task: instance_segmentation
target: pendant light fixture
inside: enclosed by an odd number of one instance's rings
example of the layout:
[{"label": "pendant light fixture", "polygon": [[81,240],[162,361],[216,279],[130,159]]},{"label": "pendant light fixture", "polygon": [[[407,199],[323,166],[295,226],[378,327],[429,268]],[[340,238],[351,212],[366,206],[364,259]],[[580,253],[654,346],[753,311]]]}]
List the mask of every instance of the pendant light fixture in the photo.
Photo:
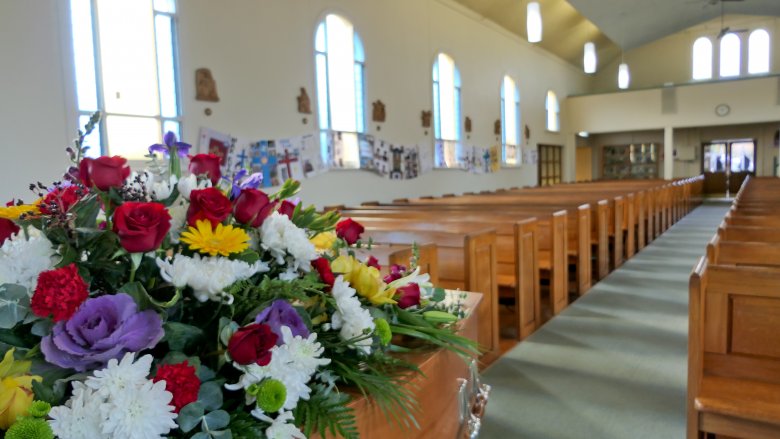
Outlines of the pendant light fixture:
[{"label": "pendant light fixture", "polygon": [[540,6],[538,2],[529,2],[527,6],[527,31],[528,41],[531,43],[536,43],[542,41],[542,19],[540,10]]},{"label": "pendant light fixture", "polygon": [[627,89],[629,85],[630,81],[630,75],[628,66],[625,62],[621,62],[619,66],[618,73],[618,85],[620,89]]},{"label": "pendant light fixture", "polygon": [[583,62],[584,72],[587,74],[592,74],[596,72],[597,62],[597,58],[595,46],[594,42],[587,42],[584,46],[584,53]]}]

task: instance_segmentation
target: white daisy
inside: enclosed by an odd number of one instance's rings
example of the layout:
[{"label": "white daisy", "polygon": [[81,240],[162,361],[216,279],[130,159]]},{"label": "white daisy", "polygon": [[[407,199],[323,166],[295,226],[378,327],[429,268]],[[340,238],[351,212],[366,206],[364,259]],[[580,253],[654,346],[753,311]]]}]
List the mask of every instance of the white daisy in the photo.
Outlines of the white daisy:
[{"label": "white daisy", "polygon": [[36,288],[38,275],[42,272],[53,269],[55,265],[56,255],[52,244],[44,234],[37,229],[31,227],[27,229],[28,240],[25,236],[25,231],[21,230],[16,234],[5,241],[0,249],[0,284],[15,284],[27,287],[31,294]]},{"label": "white daisy", "polygon": [[[367,333],[372,333],[375,326],[372,318],[368,310],[363,308],[359,300],[356,295],[356,291],[345,282],[341,274],[336,279],[332,288],[331,293],[336,301],[337,311],[332,315],[331,322],[331,327],[336,330],[340,330],[339,334],[342,339],[347,340],[362,336]],[[370,337],[356,342],[352,348],[357,349],[367,354],[370,353],[372,341]]]}]

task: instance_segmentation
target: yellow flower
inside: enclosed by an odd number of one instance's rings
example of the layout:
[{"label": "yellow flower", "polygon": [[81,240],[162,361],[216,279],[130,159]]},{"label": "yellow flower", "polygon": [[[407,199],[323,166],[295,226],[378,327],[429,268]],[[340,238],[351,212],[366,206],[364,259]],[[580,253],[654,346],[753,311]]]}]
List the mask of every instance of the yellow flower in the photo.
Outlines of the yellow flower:
[{"label": "yellow flower", "polygon": [[367,298],[373,305],[392,304],[397,303],[392,298],[395,293],[395,288],[390,288],[382,281],[380,271],[374,267],[370,267],[358,261],[353,256],[346,256],[342,255],[335,259],[331,264],[332,272],[343,274],[345,280],[357,291],[358,295]]},{"label": "yellow flower", "polygon": [[198,228],[190,227],[186,231],[181,234],[180,241],[188,244],[191,250],[212,256],[220,255],[225,256],[235,253],[240,253],[248,248],[250,238],[244,230],[228,225],[217,224],[216,229],[212,229],[211,223],[207,220],[198,220],[196,224]]},{"label": "yellow flower", "polygon": [[336,233],[332,232],[326,232],[320,233],[311,239],[309,240],[315,247],[317,251],[321,253],[330,250],[333,246],[337,239]]},{"label": "yellow flower", "polygon": [[0,363],[0,430],[7,430],[16,420],[17,416],[26,415],[33,400],[32,381],[42,381],[42,377],[29,374],[31,362],[27,361],[15,361],[13,356],[14,350],[13,348],[6,352],[3,359]]},{"label": "yellow flower", "polygon": [[13,205],[15,206],[0,207],[0,218],[3,218],[11,220],[17,220],[23,214],[32,213],[38,215],[40,212],[38,205],[18,205],[20,206]]}]

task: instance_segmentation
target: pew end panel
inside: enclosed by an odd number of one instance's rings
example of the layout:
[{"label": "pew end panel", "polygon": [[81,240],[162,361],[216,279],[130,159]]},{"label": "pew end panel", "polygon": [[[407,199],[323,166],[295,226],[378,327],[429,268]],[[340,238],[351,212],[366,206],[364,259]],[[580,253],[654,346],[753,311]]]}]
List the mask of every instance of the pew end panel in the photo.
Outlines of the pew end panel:
[{"label": "pew end panel", "polygon": [[517,339],[522,340],[535,331],[541,324],[541,316],[539,263],[537,258],[539,245],[538,226],[536,218],[531,218],[515,223],[515,235],[516,257],[518,262],[516,266],[517,274],[517,284],[515,302],[515,314],[517,325]]}]

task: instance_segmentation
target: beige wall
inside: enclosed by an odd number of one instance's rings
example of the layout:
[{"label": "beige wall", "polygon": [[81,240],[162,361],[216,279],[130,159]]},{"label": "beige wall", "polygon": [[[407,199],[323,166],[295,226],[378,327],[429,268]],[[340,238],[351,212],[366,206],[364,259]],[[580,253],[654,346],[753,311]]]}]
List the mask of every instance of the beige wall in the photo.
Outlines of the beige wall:
[{"label": "beige wall", "polygon": [[[185,0],[179,2],[180,61],[184,139],[195,142],[201,125],[232,134],[244,142],[316,132],[315,118],[310,116],[307,125],[296,111],[295,98],[301,85],[314,97],[313,35],[318,21],[328,12],[342,13],[353,22],[365,45],[367,102],[381,99],[387,107],[387,120],[379,133],[373,123],[368,131],[392,142],[432,146],[432,139],[420,127],[419,112],[431,109],[431,65],[438,50],[451,54],[461,70],[463,114],[472,118],[474,130],[467,142],[485,146],[494,144],[493,123],[499,116],[499,85],[503,74],[511,74],[519,84],[523,122],[531,129],[530,148],[539,143],[564,144],[569,118],[563,111],[561,134],[545,131],[544,97],[548,89],[554,90],[562,102],[568,95],[586,92],[588,81],[579,69],[528,43],[449,0],[405,0],[379,1],[353,0]],[[0,59],[9,60],[1,70],[0,130],[7,160],[0,161],[0,199],[27,195],[26,186],[32,180],[49,181],[58,177],[66,164],[61,151],[76,130],[67,2],[63,0],[4,0],[0,2]],[[303,182],[303,199],[318,205],[341,203],[355,204],[367,200],[469,191],[536,184],[536,166],[525,166],[519,169],[506,169],[492,175],[473,175],[458,171],[434,171],[412,181],[390,181],[362,171],[332,172]],[[210,104],[194,100],[194,69],[210,67],[222,101]],[[204,114],[205,108],[213,110],[211,117]],[[573,163],[573,149],[567,163]]]}]

